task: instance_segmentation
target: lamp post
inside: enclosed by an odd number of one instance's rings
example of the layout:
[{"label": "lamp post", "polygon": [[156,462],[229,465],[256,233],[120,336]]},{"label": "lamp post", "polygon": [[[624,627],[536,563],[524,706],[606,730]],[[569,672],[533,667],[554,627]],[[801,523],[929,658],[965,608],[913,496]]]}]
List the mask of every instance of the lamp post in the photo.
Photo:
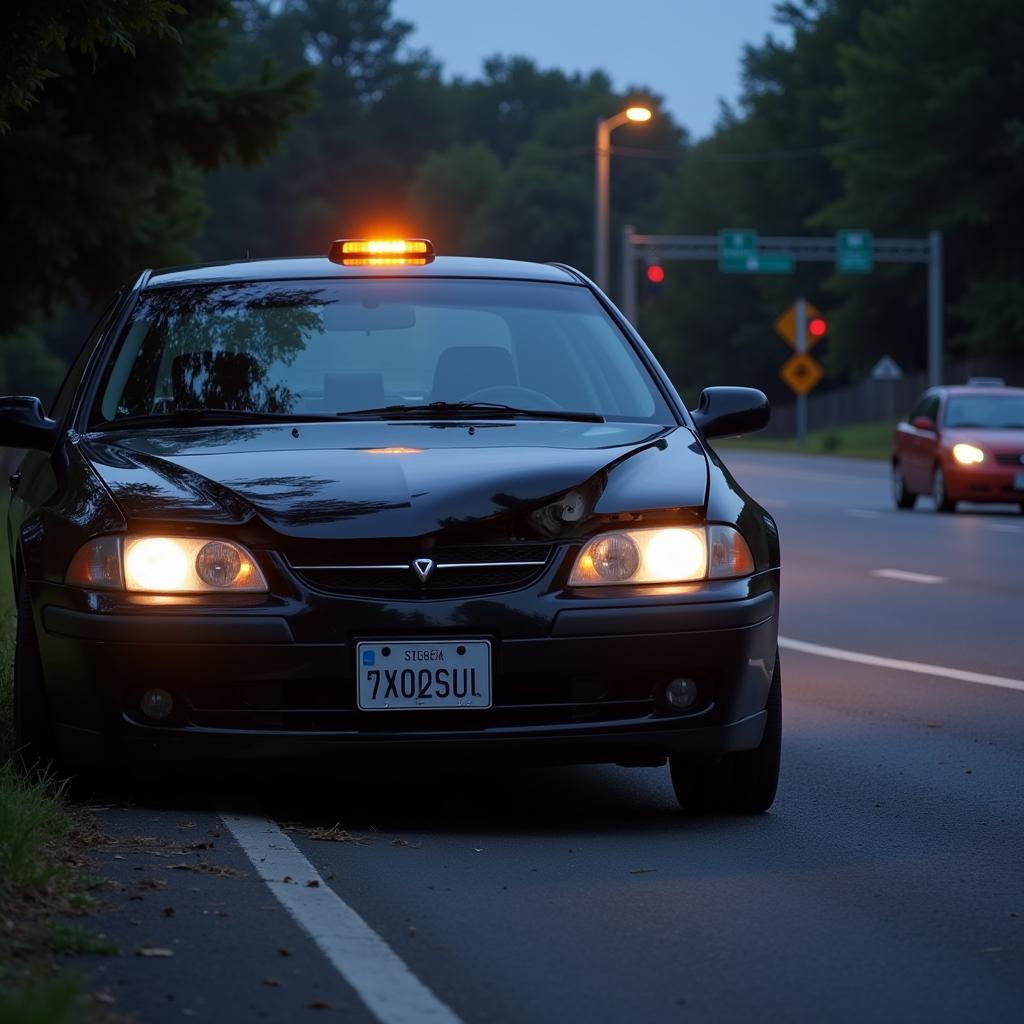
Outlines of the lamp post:
[{"label": "lamp post", "polygon": [[595,281],[602,290],[607,290],[609,269],[609,190],[610,168],[610,137],[613,130],[628,122],[641,123],[652,119],[652,112],[648,107],[633,106],[607,119],[598,119],[596,126],[595,151],[595,215],[594,219]]}]

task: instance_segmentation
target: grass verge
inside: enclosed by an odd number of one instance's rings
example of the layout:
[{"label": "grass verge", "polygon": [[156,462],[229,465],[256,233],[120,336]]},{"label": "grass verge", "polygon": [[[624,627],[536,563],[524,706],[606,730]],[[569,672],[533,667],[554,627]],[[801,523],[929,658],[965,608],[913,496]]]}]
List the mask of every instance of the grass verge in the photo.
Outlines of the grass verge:
[{"label": "grass verge", "polygon": [[[67,919],[88,913],[98,905],[94,893],[107,883],[86,873],[80,852],[96,829],[89,811],[68,803],[63,782],[49,776],[26,776],[14,765],[11,716],[14,628],[13,604],[6,583],[0,590],[0,1024],[106,1024],[113,1019],[107,1008],[85,993],[81,982],[59,959],[77,953],[112,954],[118,950],[101,936]],[[5,544],[0,538],[0,575],[8,576]],[[0,508],[0,523],[6,523],[6,508]]]},{"label": "grass verge", "polygon": [[824,455],[886,460],[890,457],[895,422],[881,421],[813,431],[809,432],[806,444],[802,445],[795,439],[761,437],[755,434],[734,438],[715,439],[712,446],[725,452],[735,449],[742,449]]}]

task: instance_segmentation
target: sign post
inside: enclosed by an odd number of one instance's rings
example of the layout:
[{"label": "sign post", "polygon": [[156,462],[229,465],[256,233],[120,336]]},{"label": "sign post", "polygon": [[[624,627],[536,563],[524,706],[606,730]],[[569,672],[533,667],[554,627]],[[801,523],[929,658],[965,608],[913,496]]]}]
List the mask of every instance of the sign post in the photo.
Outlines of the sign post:
[{"label": "sign post", "polygon": [[886,354],[878,360],[871,372],[871,378],[883,392],[883,419],[888,420],[895,420],[895,382],[903,377],[902,369],[890,355]]},{"label": "sign post", "polygon": [[819,311],[811,304],[801,297],[776,319],[774,325],[777,333],[794,348],[794,353],[783,365],[780,371],[780,378],[796,393],[797,437],[802,446],[806,441],[808,430],[808,410],[807,395],[819,382],[823,375],[823,368],[808,352],[819,339],[819,335],[808,332],[808,323],[812,320],[822,321]]}]

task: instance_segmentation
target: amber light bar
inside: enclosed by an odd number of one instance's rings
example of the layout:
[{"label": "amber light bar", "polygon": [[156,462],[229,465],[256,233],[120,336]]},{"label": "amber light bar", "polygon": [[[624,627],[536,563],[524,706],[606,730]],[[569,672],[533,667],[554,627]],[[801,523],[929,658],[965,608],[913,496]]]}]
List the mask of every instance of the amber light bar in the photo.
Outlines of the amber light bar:
[{"label": "amber light bar", "polygon": [[434,248],[432,243],[425,239],[343,239],[332,242],[328,258],[333,262],[348,266],[379,266],[424,265],[430,262],[434,257]]}]

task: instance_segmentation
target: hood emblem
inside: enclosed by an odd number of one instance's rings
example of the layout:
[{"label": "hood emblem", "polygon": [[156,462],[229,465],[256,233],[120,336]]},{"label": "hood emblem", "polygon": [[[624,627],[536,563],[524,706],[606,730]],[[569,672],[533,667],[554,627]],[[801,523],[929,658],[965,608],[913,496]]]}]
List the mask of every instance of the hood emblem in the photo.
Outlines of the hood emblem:
[{"label": "hood emblem", "polygon": [[426,583],[435,568],[435,563],[431,558],[421,557],[413,560],[410,567],[415,572],[421,583]]}]

